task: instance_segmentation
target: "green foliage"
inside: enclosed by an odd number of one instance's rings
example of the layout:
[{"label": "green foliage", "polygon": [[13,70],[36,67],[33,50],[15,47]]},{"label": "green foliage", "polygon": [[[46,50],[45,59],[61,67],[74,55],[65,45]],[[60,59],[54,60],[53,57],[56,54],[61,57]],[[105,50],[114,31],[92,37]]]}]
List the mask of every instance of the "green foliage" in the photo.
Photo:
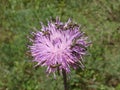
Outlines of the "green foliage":
[{"label": "green foliage", "polygon": [[62,77],[58,76],[55,81],[53,76],[47,77],[45,73],[45,68],[41,68],[35,69],[33,66],[36,64],[31,62],[30,58],[27,57],[26,53],[27,49],[28,41],[27,37],[35,26],[38,30],[41,28],[39,24],[40,21],[47,23],[46,18],[48,19],[51,17],[55,18],[57,16],[61,17],[62,21],[66,21],[70,16],[75,21],[81,24],[83,32],[84,30],[92,42],[93,43],[89,49],[89,55],[85,59],[85,63],[86,69],[83,71],[78,69],[77,71],[72,70],[72,72],[70,76],[69,83],[70,90],[120,90],[120,48],[119,50],[120,42],[120,0],[0,0],[0,90],[63,90],[63,85]]}]

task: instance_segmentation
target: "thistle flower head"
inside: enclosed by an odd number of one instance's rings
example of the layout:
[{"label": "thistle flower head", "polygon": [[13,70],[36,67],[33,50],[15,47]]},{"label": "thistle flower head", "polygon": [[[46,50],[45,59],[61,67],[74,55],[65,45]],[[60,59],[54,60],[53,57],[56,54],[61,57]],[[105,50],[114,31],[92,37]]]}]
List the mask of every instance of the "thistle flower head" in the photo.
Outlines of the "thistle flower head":
[{"label": "thistle flower head", "polygon": [[70,18],[66,23],[60,22],[59,18],[56,18],[56,21],[48,21],[48,25],[46,26],[42,24],[41,25],[42,27],[40,32],[39,30],[37,31],[32,33],[32,34],[34,37],[35,38],[30,41],[32,41],[32,45],[30,47],[30,51],[34,61],[38,63],[37,65],[43,66],[47,67],[47,68],[46,72],[50,73],[59,70],[61,72],[63,70],[65,70],[68,74],[70,71],[70,67],[74,68],[75,69],[80,66],[82,68],[84,68],[84,64],[83,66],[82,61],[83,63],[82,59],[86,53],[86,49],[89,45],[89,42],[87,41],[87,37],[85,37],[84,32],[82,32],[79,25],[75,23],[72,22]]}]

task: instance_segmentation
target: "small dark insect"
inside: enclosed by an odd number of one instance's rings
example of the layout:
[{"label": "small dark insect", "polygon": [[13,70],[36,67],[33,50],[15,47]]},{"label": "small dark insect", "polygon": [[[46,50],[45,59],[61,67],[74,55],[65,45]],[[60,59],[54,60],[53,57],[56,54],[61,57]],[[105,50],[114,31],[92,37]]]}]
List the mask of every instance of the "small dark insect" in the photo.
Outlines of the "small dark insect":
[{"label": "small dark insect", "polygon": [[71,23],[68,24],[68,27],[72,28],[77,27],[79,27],[79,25],[71,22]]},{"label": "small dark insect", "polygon": [[54,18],[52,18],[52,22],[56,22],[56,19]]},{"label": "small dark insect", "polygon": [[85,49],[86,51],[87,49],[84,45],[80,44],[79,44],[77,45],[80,46],[80,47]]},{"label": "small dark insect", "polygon": [[74,26],[79,27],[79,25],[75,23]]},{"label": "small dark insect", "polygon": [[[33,67],[37,70],[39,66],[39,64],[38,64]],[[42,62],[41,61],[41,65],[45,63],[46,61],[46,60]]]},{"label": "small dark insect", "polygon": [[86,51],[87,49],[84,45],[80,44],[73,44],[71,47],[71,49],[76,46],[78,46],[85,49]]},{"label": "small dark insect", "polygon": [[51,68],[56,68],[60,66],[61,66],[61,64],[57,64],[55,65],[50,65]]},{"label": "small dark insect", "polygon": [[47,61],[46,60],[41,63],[42,64],[43,64]]},{"label": "small dark insect", "polygon": [[64,27],[64,30],[68,30],[70,28],[68,27]]},{"label": "small dark insect", "polygon": [[26,52],[25,55],[30,56],[31,56],[31,53],[30,52]]},{"label": "small dark insect", "polygon": [[63,29],[63,25],[60,25],[56,24],[56,28],[59,29]]},{"label": "small dark insect", "polygon": [[76,56],[80,56],[79,55],[77,52],[73,51],[72,50],[72,54]]},{"label": "small dark insect", "polygon": [[69,23],[66,27],[65,25],[64,30],[67,30],[75,27],[79,27],[79,25],[71,22],[72,23]]},{"label": "small dark insect", "polygon": [[43,36],[49,35],[51,34],[47,31],[43,31],[42,30]]}]

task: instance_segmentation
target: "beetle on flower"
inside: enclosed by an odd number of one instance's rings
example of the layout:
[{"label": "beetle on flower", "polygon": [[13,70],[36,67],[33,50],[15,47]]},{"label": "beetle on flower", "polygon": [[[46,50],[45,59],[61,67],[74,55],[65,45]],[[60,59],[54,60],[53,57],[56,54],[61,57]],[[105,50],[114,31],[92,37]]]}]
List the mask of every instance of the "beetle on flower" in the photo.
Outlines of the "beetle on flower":
[{"label": "beetle on flower", "polygon": [[32,34],[34,37],[35,38],[31,40],[32,44],[32,45],[29,46],[31,54],[33,58],[33,61],[37,62],[37,65],[35,66],[39,66],[38,65],[47,67],[47,68],[46,72],[50,74],[51,73],[53,72],[54,74],[58,69],[61,73],[63,69],[66,73],[68,73],[70,72],[70,68],[74,68],[75,69],[78,67],[84,68],[83,62],[83,58],[86,54],[87,52],[87,48],[90,44],[90,42],[88,42],[87,37],[83,34],[85,33],[81,31],[80,26],[69,19],[66,23],[60,22],[60,19],[58,18],[56,18],[56,21],[48,21],[48,25],[46,27],[42,22],[41,25],[42,26],[41,31],[37,30],[37,31],[32,33]]}]

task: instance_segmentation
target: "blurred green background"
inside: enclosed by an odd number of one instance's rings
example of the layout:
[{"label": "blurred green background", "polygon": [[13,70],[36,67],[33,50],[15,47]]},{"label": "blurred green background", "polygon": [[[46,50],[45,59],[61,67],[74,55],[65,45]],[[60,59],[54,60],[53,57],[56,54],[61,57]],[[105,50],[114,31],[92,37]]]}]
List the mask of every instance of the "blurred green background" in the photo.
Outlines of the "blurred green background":
[{"label": "blurred green background", "polygon": [[0,90],[63,90],[63,86],[62,77],[58,76],[55,81],[53,76],[47,77],[45,72],[45,68],[40,68],[36,69],[32,67],[36,64],[32,63],[30,57],[29,59],[26,53],[28,43],[27,34],[28,36],[34,27],[41,29],[39,22],[41,21],[47,24],[46,20],[50,18],[50,16],[54,18],[57,16],[61,17],[61,20],[64,21],[71,17],[75,21],[81,24],[84,28],[81,30],[85,31],[92,42],[93,43],[89,49],[90,55],[85,58],[85,64],[86,68],[84,71],[80,70],[74,71],[73,69],[69,79],[69,86],[70,90],[120,90],[120,0],[0,0]]}]

